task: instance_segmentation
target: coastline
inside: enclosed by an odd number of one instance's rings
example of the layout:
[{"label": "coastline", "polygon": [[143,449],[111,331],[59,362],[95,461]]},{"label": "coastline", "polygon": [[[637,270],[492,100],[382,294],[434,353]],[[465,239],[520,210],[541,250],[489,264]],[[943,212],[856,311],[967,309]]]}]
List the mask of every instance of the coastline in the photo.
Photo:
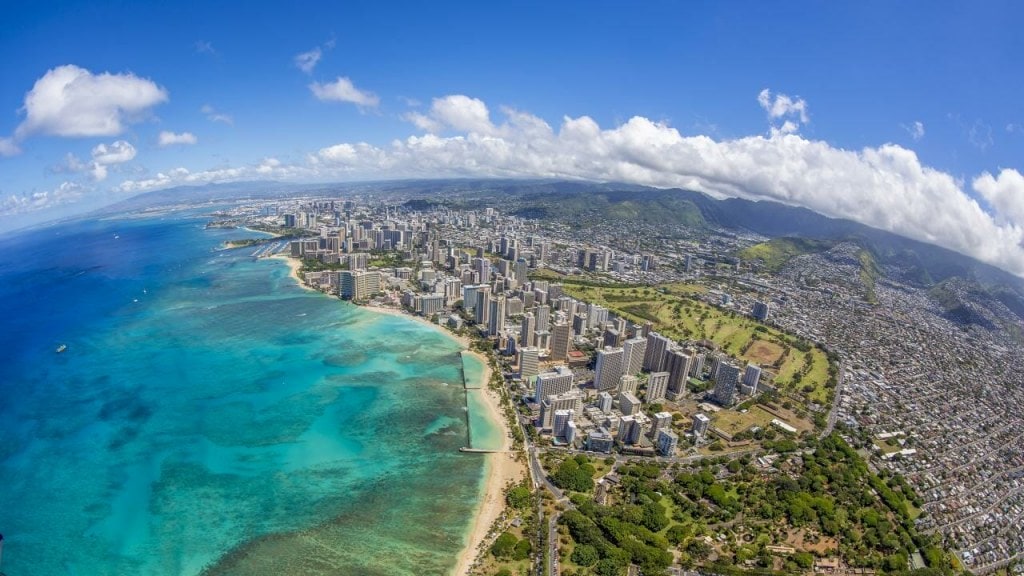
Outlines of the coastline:
[{"label": "coastline", "polygon": [[423,318],[393,307],[361,306],[364,308],[385,314],[404,317],[430,326],[457,342],[464,349],[462,353],[472,355],[478,359],[484,367],[479,384],[488,420],[502,431],[501,452],[481,455],[485,460],[485,468],[481,498],[467,533],[467,540],[449,576],[466,576],[488,542],[490,529],[505,510],[504,492],[506,485],[520,481],[526,472],[522,463],[516,460],[516,454],[512,452],[511,434],[508,423],[502,413],[501,398],[497,391],[490,389],[489,384],[493,370],[486,356],[470,348],[470,341],[468,337],[456,335],[446,329]]},{"label": "coastline", "polygon": [[301,261],[286,255],[280,254],[276,254],[267,258],[284,262],[289,267],[289,277],[293,279],[300,288],[314,292],[320,292],[307,285],[298,275],[298,273],[302,265]]},{"label": "coastline", "polygon": [[[398,316],[430,326],[459,345],[463,353],[475,356],[484,367],[479,384],[487,419],[502,432],[501,452],[484,454],[485,466],[481,492],[474,516],[467,530],[466,541],[449,576],[464,576],[468,573],[486,546],[490,529],[505,510],[504,491],[506,484],[519,482],[526,472],[524,465],[516,459],[516,454],[512,452],[511,431],[502,411],[500,394],[488,386],[494,371],[485,355],[471,349],[471,342],[468,337],[457,335],[437,324],[431,322],[425,318],[411,314],[399,308],[377,306],[357,305],[361,308],[383,314]],[[279,254],[270,257],[284,262],[289,268],[289,276],[303,289],[318,292],[304,283],[297,275],[302,262],[287,255]]]}]

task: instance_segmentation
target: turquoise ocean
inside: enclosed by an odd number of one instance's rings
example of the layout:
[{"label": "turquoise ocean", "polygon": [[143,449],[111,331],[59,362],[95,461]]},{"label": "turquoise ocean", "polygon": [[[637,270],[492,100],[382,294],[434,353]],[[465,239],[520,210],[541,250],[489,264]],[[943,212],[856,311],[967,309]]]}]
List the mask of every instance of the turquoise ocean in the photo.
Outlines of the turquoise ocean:
[{"label": "turquoise ocean", "polygon": [[493,447],[501,441],[499,429],[483,415],[478,392],[463,390],[463,378],[479,379],[483,369],[475,358],[461,359],[459,345],[440,331],[409,319],[378,314],[296,286],[282,261],[252,258],[253,248],[221,250],[224,240],[255,236],[240,230],[205,229],[203,215],[185,212],[144,217],[83,220],[0,238],[0,531],[4,536],[2,571],[9,576],[86,575],[310,574],[423,575],[448,573],[463,546],[481,495],[486,463],[481,456],[457,452],[463,446]]}]

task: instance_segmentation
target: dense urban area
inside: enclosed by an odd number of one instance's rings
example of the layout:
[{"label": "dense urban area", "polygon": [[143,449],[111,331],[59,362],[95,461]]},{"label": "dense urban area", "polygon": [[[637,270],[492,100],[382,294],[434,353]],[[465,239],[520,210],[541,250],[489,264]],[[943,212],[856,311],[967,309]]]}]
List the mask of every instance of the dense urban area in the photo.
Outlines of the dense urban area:
[{"label": "dense urban area", "polygon": [[766,238],[753,233],[692,228],[681,222],[623,221],[614,215],[580,222],[502,202],[452,203],[335,194],[331,197],[255,201],[217,211],[210,226],[268,231],[270,238],[245,237],[228,245],[259,257],[281,253],[302,261],[302,281],[319,290],[360,304],[400,308],[473,339],[497,369],[493,385],[505,396],[515,445],[529,465],[530,477],[507,491],[507,507],[473,568],[473,574],[615,575],[622,574],[885,574],[1022,573],[1017,561],[1024,553],[1024,422],[1015,411],[1024,399],[1024,372],[1016,369],[1020,332],[957,320],[943,301],[959,288],[953,283],[930,291],[903,280],[856,243]]}]

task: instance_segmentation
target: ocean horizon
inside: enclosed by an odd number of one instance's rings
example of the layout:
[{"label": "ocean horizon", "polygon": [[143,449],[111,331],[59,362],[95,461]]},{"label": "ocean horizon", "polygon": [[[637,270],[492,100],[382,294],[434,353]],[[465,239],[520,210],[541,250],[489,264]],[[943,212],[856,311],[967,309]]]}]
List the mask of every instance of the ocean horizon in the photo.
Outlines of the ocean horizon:
[{"label": "ocean horizon", "polygon": [[457,452],[460,446],[500,442],[500,432],[463,388],[463,377],[480,378],[483,366],[463,366],[458,343],[436,329],[410,319],[377,313],[297,286],[280,260],[252,258],[253,248],[221,249],[224,240],[255,236],[240,230],[205,229],[206,217],[193,211],[162,215],[81,220],[4,237],[0,265],[0,308],[6,327],[0,341],[6,360],[0,367],[0,529],[4,536],[3,571],[9,574],[256,574],[273,573],[444,574],[452,569],[465,541],[482,494],[486,459]]}]

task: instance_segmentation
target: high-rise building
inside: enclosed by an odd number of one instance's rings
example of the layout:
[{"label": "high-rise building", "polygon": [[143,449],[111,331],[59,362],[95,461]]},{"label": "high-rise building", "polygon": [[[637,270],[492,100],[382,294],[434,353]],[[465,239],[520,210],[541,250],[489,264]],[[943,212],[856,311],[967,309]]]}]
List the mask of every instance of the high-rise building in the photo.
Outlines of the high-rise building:
[{"label": "high-rise building", "polygon": [[539,370],[538,366],[539,362],[539,350],[533,346],[520,349],[520,378],[525,380],[534,376],[538,376]]},{"label": "high-rise building", "polygon": [[671,429],[672,417],[671,413],[662,411],[655,414],[653,420],[650,434],[652,438],[657,438],[658,431],[662,429]]},{"label": "high-rise building", "polygon": [[752,316],[759,321],[766,322],[770,315],[770,304],[762,301],[755,301],[752,308]]},{"label": "high-rise building", "polygon": [[541,304],[536,307],[535,311],[536,331],[550,331],[550,307],[546,304]]},{"label": "high-rise building", "polygon": [[710,424],[710,420],[704,413],[698,413],[694,416],[692,432],[697,437],[704,437],[708,430]]},{"label": "high-rise building", "polygon": [[563,394],[570,391],[573,388],[574,378],[573,372],[566,366],[563,365],[555,367],[553,371],[540,374],[537,377],[535,396],[536,401],[541,401],[549,396]]},{"label": "high-rise building", "polygon": [[664,456],[670,456],[674,455],[678,445],[678,435],[669,429],[663,429],[658,431],[656,438],[656,444],[658,453]]},{"label": "high-rise building", "polygon": [[370,295],[380,291],[381,283],[381,276],[379,271],[362,271],[342,270],[339,274],[339,296],[344,299],[359,301],[368,299]]},{"label": "high-rise building", "polygon": [[639,413],[641,408],[641,404],[634,394],[627,392],[619,394],[619,403],[621,414],[629,416]]},{"label": "high-rise building", "polygon": [[584,396],[581,390],[569,390],[571,391],[558,395],[549,395],[541,403],[540,419],[541,427],[547,429],[552,428],[554,412],[558,410],[566,409],[571,410],[576,414],[581,413]]},{"label": "high-rise building", "polygon": [[639,374],[643,367],[647,345],[647,339],[640,337],[635,337],[625,341],[623,345],[626,362],[626,367],[623,373],[631,375]]},{"label": "high-rise building", "polygon": [[753,389],[752,394],[756,394],[761,372],[760,367],[755,364],[748,364],[743,375],[742,382]]},{"label": "high-rise building", "polygon": [[588,304],[586,319],[586,327],[589,329],[595,328],[608,320],[608,309],[593,303]]},{"label": "high-rise building", "polygon": [[533,346],[535,343],[535,318],[533,314],[528,312],[523,315],[520,330],[520,340],[524,346]]},{"label": "high-rise building", "polygon": [[490,299],[489,304],[488,333],[489,337],[496,337],[504,330],[505,316],[505,298],[502,294],[497,297]]},{"label": "high-rise building", "polygon": [[731,363],[721,361],[715,381],[714,396],[715,401],[724,406],[730,406],[733,401],[739,375],[739,368]]},{"label": "high-rise building", "polygon": [[647,337],[647,343],[644,355],[643,369],[652,372],[662,371],[665,354],[672,342],[669,338],[663,336],[656,332],[650,332]]},{"label": "high-rise building", "polygon": [[620,443],[626,445],[631,445],[638,442],[642,432],[642,428],[636,417],[632,415],[622,416],[619,422],[619,428],[617,438]]},{"label": "high-rise building", "polygon": [[615,389],[617,387],[622,374],[623,349],[606,347],[605,349],[597,351],[597,358],[594,381],[596,389],[600,391]]},{"label": "high-rise building", "polygon": [[611,451],[614,444],[612,435],[605,427],[600,427],[588,433],[587,444],[587,449],[595,452],[608,453]]},{"label": "high-rise building", "polygon": [[613,397],[607,392],[600,392],[598,395],[597,404],[599,408],[602,412],[606,414],[610,412],[612,408],[613,404]]},{"label": "high-rise building", "polygon": [[619,382],[618,389],[618,393],[624,393],[626,392],[636,394],[639,382],[639,379],[635,376],[626,374],[621,377]]},{"label": "high-rise building", "polygon": [[576,438],[578,429],[576,424],[574,420],[570,419],[566,424],[564,429],[563,436],[567,444],[572,445]]},{"label": "high-rise building", "polygon": [[476,297],[476,301],[474,305],[474,319],[477,325],[484,326],[488,325],[490,311],[489,307],[490,293],[490,287],[485,285],[481,285],[476,287],[475,293]]},{"label": "high-rise building", "polygon": [[654,403],[665,399],[670,375],[668,372],[654,372],[649,375],[646,393],[646,401],[649,403]]},{"label": "high-rise building", "polygon": [[703,373],[704,366],[705,360],[705,355],[702,353],[695,353],[693,361],[691,364],[690,376],[698,379],[702,377]]},{"label": "high-rise building", "polygon": [[572,337],[570,325],[564,323],[556,324],[552,327],[551,344],[551,358],[554,360],[565,361],[568,357]]},{"label": "high-rise building", "polygon": [[556,437],[564,437],[567,424],[573,419],[574,412],[570,409],[560,409],[554,411],[554,415],[552,425],[552,435]]},{"label": "high-rise building", "polygon": [[666,352],[663,368],[670,373],[666,393],[666,397],[671,400],[675,400],[684,395],[686,391],[686,383],[692,360],[692,356],[690,351],[678,349],[671,349]]}]

